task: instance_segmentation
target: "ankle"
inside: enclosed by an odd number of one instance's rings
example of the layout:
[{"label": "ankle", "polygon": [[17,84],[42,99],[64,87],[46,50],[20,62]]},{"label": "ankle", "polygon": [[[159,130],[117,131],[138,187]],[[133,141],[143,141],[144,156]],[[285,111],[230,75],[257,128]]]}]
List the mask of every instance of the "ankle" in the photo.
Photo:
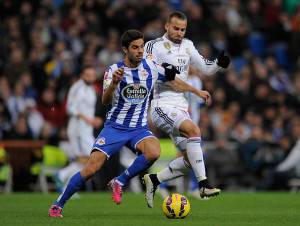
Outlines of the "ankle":
[{"label": "ankle", "polygon": [[157,187],[160,183],[160,182],[157,177],[157,174],[150,174],[149,176],[154,186]]},{"label": "ankle", "polygon": [[202,180],[198,182],[199,188],[203,188],[201,187],[208,188],[209,186],[208,181],[209,180],[206,179]]}]

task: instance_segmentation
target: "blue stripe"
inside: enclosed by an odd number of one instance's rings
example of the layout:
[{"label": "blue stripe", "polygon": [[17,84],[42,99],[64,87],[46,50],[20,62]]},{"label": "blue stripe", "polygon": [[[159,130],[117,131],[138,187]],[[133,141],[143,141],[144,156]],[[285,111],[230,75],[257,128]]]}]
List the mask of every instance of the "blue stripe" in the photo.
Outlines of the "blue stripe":
[{"label": "blue stripe", "polygon": [[[116,122],[118,115],[122,109],[124,105],[125,101],[120,93],[117,105],[113,112],[112,112],[110,120],[114,122]],[[123,88],[127,85],[126,78],[125,76],[124,76],[122,81],[119,84],[119,91],[123,90]],[[117,67],[119,68],[123,66],[124,66],[124,61],[122,60],[117,63]]]},{"label": "blue stripe", "polygon": [[125,60],[122,60],[117,63],[117,67],[119,68],[123,66],[124,67],[125,66],[124,61]]},{"label": "blue stripe", "polygon": [[167,82],[166,81],[165,75],[164,75],[160,73],[158,73],[158,80],[163,82]]},{"label": "blue stripe", "polygon": [[[125,126],[129,126],[130,123],[134,112],[136,108],[137,104],[131,104],[131,105],[127,112],[125,117],[123,125],[124,124]],[[133,83],[136,84],[140,84],[140,80],[138,74],[138,69],[133,69],[135,70],[131,70],[131,71],[133,78]]]},{"label": "blue stripe", "polygon": [[149,94],[148,92],[147,100],[145,100],[142,106],[141,111],[139,115],[139,118],[137,123],[137,127],[142,125],[142,120],[144,116],[144,113],[146,108],[146,104],[150,103],[149,102],[149,99],[150,93],[152,89],[152,82],[153,78],[151,70],[149,66],[146,61],[146,60],[143,59],[142,62],[144,69],[147,71],[148,75],[146,82],[146,84]]}]

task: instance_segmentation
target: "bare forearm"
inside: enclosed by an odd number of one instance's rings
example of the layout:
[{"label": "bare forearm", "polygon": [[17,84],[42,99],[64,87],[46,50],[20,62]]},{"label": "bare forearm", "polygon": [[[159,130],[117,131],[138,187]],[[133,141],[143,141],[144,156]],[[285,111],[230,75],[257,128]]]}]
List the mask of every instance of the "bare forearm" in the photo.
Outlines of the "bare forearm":
[{"label": "bare forearm", "polygon": [[197,90],[197,89],[185,82],[179,78],[176,77],[175,80],[169,82],[169,83],[174,90],[181,92],[191,92],[196,94]]},{"label": "bare forearm", "polygon": [[113,95],[115,90],[117,86],[118,85],[116,85],[112,83],[103,93],[102,98],[102,103],[105,105],[107,105],[111,103],[112,101]]},{"label": "bare forearm", "polygon": [[196,88],[185,82],[179,78],[175,78],[175,80],[169,82],[171,86],[175,91],[180,92],[188,92],[193,93],[199,97],[204,99],[206,103],[206,104],[210,105],[211,103],[211,98],[210,94],[206,91],[204,90],[200,90]]}]

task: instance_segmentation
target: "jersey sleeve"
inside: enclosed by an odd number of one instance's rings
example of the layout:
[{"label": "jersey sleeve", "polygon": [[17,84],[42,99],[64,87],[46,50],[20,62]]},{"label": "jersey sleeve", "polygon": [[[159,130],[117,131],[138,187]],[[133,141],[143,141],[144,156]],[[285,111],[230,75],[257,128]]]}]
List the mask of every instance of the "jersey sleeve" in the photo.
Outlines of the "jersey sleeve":
[{"label": "jersey sleeve", "polygon": [[191,46],[190,51],[191,49],[191,65],[195,66],[198,69],[203,73],[206,75],[211,75],[216,73],[220,68],[216,63],[216,59],[215,61],[211,61],[205,58],[201,55],[199,53],[195,47],[193,43],[191,43],[190,46]]},{"label": "jersey sleeve", "polygon": [[161,64],[162,63],[160,57],[159,59],[159,54],[157,50],[157,46],[153,44],[156,42],[152,41],[150,41],[146,43],[144,50],[144,58],[150,60],[157,62],[159,64]]},{"label": "jersey sleeve", "polygon": [[150,61],[150,65],[152,65],[151,68],[154,72],[155,70],[155,74],[157,75],[157,81],[164,82],[166,82],[167,81],[165,75],[165,70],[161,65],[154,61],[153,60],[148,60],[148,62]]},{"label": "jersey sleeve", "polygon": [[110,67],[105,71],[103,81],[103,91],[107,89],[112,81],[112,68]]}]

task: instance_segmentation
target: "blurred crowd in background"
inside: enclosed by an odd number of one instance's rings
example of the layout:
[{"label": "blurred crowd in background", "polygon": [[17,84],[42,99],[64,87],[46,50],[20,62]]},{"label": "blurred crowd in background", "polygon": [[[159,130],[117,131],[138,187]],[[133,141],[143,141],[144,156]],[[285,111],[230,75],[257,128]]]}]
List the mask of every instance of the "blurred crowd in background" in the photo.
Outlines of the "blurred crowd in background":
[{"label": "blurred crowd in background", "polygon": [[[199,105],[200,117],[199,125],[202,132],[202,139],[207,142],[206,163],[212,183],[223,188],[235,188],[271,190],[276,189],[288,189],[290,179],[300,178],[300,1],[296,0],[186,0],[182,1],[178,0],[85,0],[64,0],[18,1],[2,0],[0,4],[0,13],[1,17],[0,34],[0,140],[17,139],[42,139],[56,146],[62,140],[67,140],[65,130],[68,117],[65,108],[66,95],[70,86],[78,79],[80,68],[85,64],[94,65],[98,73],[98,80],[95,86],[100,97],[102,88],[102,77],[107,66],[121,59],[123,55],[120,46],[120,36],[125,30],[134,28],[144,32],[146,41],[164,35],[164,24],[169,14],[175,10],[182,10],[188,18],[187,38],[191,39],[204,57],[214,59],[221,50],[226,49],[232,60],[230,68],[213,76],[205,76],[192,68],[190,73],[200,79],[204,89],[212,94],[213,103],[209,107]],[[285,163],[292,151],[299,153],[293,160],[299,159],[291,163]]]}]

